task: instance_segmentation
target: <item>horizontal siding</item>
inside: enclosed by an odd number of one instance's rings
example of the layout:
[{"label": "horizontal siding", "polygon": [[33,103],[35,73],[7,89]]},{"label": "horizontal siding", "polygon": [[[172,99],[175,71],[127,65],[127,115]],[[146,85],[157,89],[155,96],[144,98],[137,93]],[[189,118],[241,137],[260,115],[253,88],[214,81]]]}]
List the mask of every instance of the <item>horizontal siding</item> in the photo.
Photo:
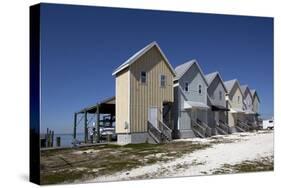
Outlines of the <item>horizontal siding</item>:
[{"label": "horizontal siding", "polygon": [[[130,70],[131,74],[130,81],[131,88],[130,95],[130,118],[131,132],[147,132],[148,111],[149,107],[158,107],[158,119],[162,121],[162,105],[164,101],[169,102],[173,102],[173,76],[165,61],[160,53],[156,47],[153,47],[141,57],[135,63],[131,65]],[[140,83],[140,74],[141,70],[147,72],[147,83],[145,84]],[[166,76],[166,87],[160,87],[160,75],[163,74]]]}]

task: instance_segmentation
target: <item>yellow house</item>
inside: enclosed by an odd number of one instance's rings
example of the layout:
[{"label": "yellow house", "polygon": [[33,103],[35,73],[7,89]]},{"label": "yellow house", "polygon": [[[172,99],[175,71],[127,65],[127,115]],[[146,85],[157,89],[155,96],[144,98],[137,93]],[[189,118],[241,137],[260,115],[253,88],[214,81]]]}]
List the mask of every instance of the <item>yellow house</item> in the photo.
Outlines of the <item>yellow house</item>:
[{"label": "yellow house", "polygon": [[173,99],[173,80],[175,73],[170,63],[156,42],[152,42],[129,58],[126,62],[121,65],[111,74],[116,77],[116,126],[117,140],[119,144],[140,143],[148,142],[159,143],[171,139],[172,118],[171,111]]},{"label": "yellow house", "polygon": [[226,97],[227,105],[230,111],[228,111],[228,125],[230,126],[231,130],[231,132],[242,131],[246,131],[240,126],[244,126],[243,120],[244,114],[245,112],[243,108],[244,106],[243,97],[243,93],[240,87],[240,85],[237,79],[233,79],[235,80],[231,80],[224,82],[224,84],[227,90],[227,95]]}]

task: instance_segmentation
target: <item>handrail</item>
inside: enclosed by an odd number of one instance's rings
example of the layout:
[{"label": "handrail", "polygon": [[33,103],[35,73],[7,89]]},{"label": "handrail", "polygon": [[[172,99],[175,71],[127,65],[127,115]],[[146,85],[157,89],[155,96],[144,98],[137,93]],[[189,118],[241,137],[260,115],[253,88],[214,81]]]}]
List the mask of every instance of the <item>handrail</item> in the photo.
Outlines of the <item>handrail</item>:
[{"label": "handrail", "polygon": [[201,121],[201,125],[202,125],[206,128],[206,132],[207,136],[212,136],[212,130],[206,123]]},{"label": "handrail", "polygon": [[157,143],[158,143],[162,142],[162,138],[161,131],[153,125],[152,124],[151,122],[147,121],[148,128],[148,132],[154,139]]},{"label": "handrail", "polygon": [[243,122],[239,119],[237,121],[237,125],[243,129],[247,131],[249,130],[249,126]]},{"label": "handrail", "polygon": [[227,133],[230,133],[230,127],[229,126],[225,124],[226,123],[220,120],[219,121],[218,126],[222,129]]},{"label": "handrail", "polygon": [[159,125],[160,131],[164,134],[166,138],[170,141],[172,140],[172,131],[166,124],[159,120]]},{"label": "handrail", "polygon": [[206,127],[204,127],[195,121],[193,120],[191,120],[192,124],[192,128],[196,130],[201,134],[204,136],[206,136]]}]

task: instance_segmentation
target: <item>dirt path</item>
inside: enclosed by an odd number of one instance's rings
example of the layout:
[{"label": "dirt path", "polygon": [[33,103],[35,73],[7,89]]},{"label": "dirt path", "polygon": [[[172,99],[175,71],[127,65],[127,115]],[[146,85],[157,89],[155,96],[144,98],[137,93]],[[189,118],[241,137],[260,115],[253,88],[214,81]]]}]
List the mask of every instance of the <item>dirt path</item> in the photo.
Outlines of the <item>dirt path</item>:
[{"label": "dirt path", "polygon": [[[120,172],[110,175],[97,177],[97,178],[89,180],[88,182],[111,181],[120,180],[127,180],[149,178],[171,177],[176,176],[193,176],[198,175],[213,174],[215,170],[222,168],[224,164],[233,165],[238,164],[246,160],[253,161],[269,157],[273,157],[273,132],[263,131],[262,132],[252,133],[240,133],[224,136],[218,136],[219,139],[223,138],[224,142],[223,143],[219,142],[205,149],[196,151],[192,153],[184,155],[176,160],[165,162],[159,162],[155,164],[140,167],[127,171]],[[209,139],[192,139],[193,142],[206,143],[213,141],[214,138]],[[185,140],[190,142],[190,139]]]}]

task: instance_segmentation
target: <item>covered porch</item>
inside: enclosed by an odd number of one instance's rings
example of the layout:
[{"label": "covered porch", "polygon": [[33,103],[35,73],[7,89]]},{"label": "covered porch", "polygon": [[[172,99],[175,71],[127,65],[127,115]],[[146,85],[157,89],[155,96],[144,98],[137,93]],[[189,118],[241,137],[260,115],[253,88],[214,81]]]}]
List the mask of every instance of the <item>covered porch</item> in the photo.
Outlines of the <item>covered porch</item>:
[{"label": "covered porch", "polygon": [[[77,126],[81,123],[84,127],[84,143],[92,143],[94,142],[99,143],[101,138],[101,134],[100,129],[103,126],[108,125],[109,127],[113,127],[113,123],[115,122],[115,96],[114,96],[98,102],[94,105],[84,108],[79,111],[74,113],[74,121],[73,138],[75,142],[77,139]],[[91,133],[89,138],[89,132]],[[91,125],[90,123],[92,123],[92,127]]]}]

